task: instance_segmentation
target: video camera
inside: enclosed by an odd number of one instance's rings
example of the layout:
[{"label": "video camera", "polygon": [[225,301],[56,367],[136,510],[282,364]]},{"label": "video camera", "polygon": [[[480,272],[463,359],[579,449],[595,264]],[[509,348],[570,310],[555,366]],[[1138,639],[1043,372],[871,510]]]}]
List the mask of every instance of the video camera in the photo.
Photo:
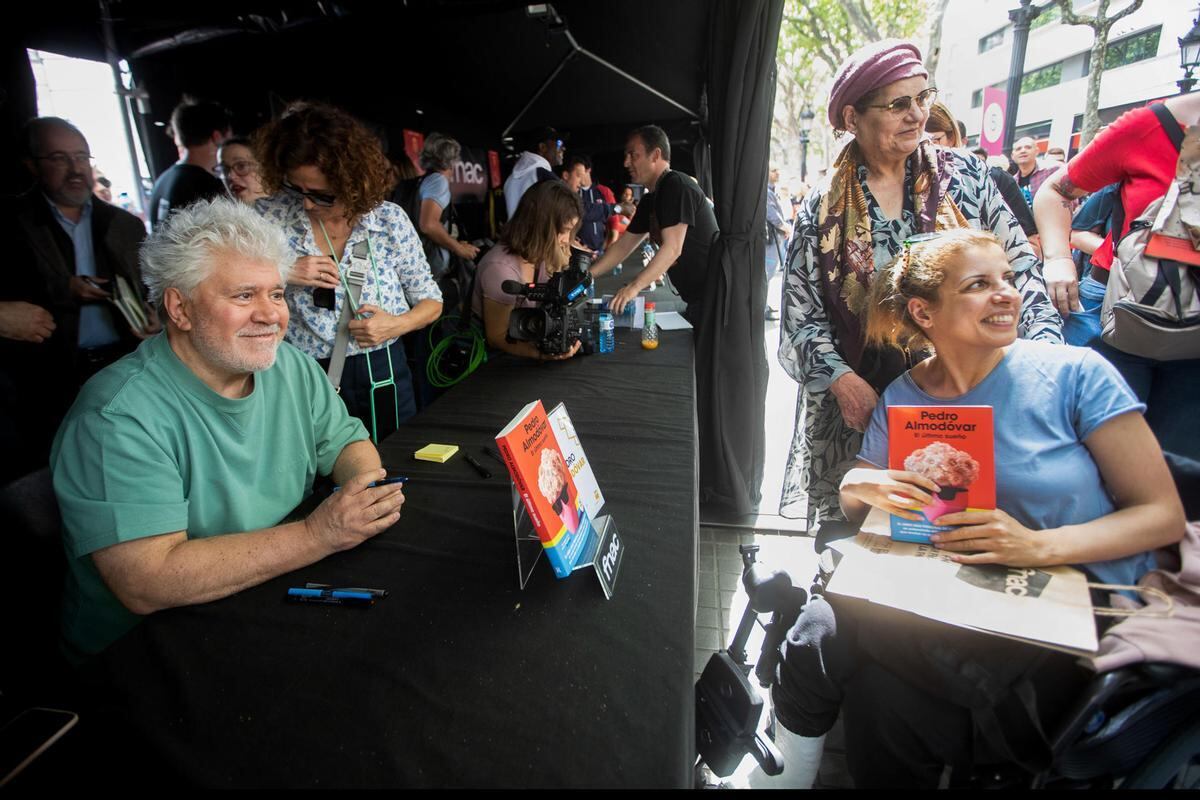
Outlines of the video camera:
[{"label": "video camera", "polygon": [[507,293],[522,296],[540,304],[536,307],[514,309],[510,317],[507,337],[509,341],[525,341],[534,343],[540,352],[549,355],[559,355],[569,352],[574,343],[585,336],[590,323],[587,312],[588,290],[593,283],[589,269],[592,259],[588,253],[573,248],[567,267],[542,284],[524,284],[513,280],[504,281],[500,287]]}]

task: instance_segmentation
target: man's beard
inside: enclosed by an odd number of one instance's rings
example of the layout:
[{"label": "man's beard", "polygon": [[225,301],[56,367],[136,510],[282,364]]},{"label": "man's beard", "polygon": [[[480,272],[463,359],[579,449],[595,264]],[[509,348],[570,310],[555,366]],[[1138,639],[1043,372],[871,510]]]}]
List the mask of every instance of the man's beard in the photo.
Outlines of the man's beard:
[{"label": "man's beard", "polygon": [[233,374],[241,374],[264,371],[273,366],[278,349],[280,325],[251,327],[242,330],[238,333],[265,333],[270,330],[277,335],[272,340],[273,346],[256,351],[244,352],[235,348],[234,343],[224,339],[213,331],[212,327],[205,322],[197,321],[192,333],[192,344],[196,351],[210,364]]}]

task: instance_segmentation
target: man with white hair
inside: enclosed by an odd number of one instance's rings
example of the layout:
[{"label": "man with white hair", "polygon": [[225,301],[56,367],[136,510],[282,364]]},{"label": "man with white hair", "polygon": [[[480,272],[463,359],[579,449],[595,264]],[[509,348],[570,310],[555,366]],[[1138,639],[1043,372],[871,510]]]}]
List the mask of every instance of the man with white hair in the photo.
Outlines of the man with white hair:
[{"label": "man with white hair", "polygon": [[[54,486],[62,511],[69,568],[61,626],[68,654],[77,659],[99,652],[137,624],[139,614],[218,599],[355,546],[396,523],[404,497],[399,484],[374,486],[386,473],[363,425],[349,414],[315,361],[282,340],[290,317],[283,290],[293,257],[281,232],[247,206],[221,198],[177,210],[142,247],[142,274],[167,328],[87,383],[57,434],[51,456]],[[329,475],[342,487],[302,522],[279,524],[310,492],[316,474]]]}]

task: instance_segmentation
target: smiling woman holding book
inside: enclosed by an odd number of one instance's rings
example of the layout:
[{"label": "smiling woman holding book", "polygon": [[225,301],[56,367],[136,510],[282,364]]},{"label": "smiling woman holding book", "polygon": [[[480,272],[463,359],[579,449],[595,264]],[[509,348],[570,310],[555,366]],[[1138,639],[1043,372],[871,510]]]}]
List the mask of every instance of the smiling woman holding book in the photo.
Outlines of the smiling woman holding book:
[{"label": "smiling woman holding book", "polygon": [[[1017,339],[1020,297],[1004,250],[991,233],[962,229],[910,238],[900,256],[875,278],[865,336],[873,344],[932,348],[934,354],[889,384],[871,418],[856,465],[842,481],[840,499],[847,520],[861,522],[873,506],[910,521],[932,508],[932,523],[956,527],[933,534],[931,543],[958,563],[1021,567],[1078,566],[1099,583],[1133,585],[1153,564],[1152,551],[1181,540],[1185,527],[1184,513],[1159,446],[1142,417],[1144,409],[1113,367],[1091,350]],[[1087,678],[1072,657],[871,606],[865,610],[815,597],[788,636],[775,704],[784,727],[803,736],[823,736],[842,710],[846,726],[848,764],[857,786],[937,786],[943,765],[1016,761],[1027,767],[1049,757],[1040,720],[1053,720]],[[994,471],[994,510],[944,510],[946,484],[971,483]],[[901,448],[907,459],[889,450],[889,417],[924,429],[923,449]],[[991,420],[994,460],[969,454],[979,409]],[[915,416],[888,415],[904,407],[917,407]]]},{"label": "smiling woman holding book", "polygon": [[962,563],[997,563],[1016,566],[1078,565],[1102,582],[1132,584],[1154,564],[1150,552],[1181,539],[1184,529],[1183,511],[1158,444],[1142,416],[1144,409],[1114,368],[1091,350],[1016,339],[1020,297],[1012,284],[1012,271],[996,238],[987,233],[966,230],[944,233],[910,244],[874,287],[867,335],[873,342],[907,347],[923,339],[936,353],[890,384],[872,417],[856,467],[842,483],[841,502],[848,519],[861,522],[870,505],[910,517],[932,501],[929,492],[940,488],[927,478],[888,470],[888,406],[991,406],[994,410],[997,509],[949,514],[933,521],[960,528],[933,536],[932,542]]}]

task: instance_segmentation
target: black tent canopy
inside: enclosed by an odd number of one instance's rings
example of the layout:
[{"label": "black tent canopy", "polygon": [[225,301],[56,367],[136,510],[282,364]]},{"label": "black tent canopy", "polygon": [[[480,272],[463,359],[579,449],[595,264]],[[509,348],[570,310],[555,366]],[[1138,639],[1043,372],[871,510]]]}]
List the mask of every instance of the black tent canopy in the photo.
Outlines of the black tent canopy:
[{"label": "black tent canopy", "polygon": [[[722,249],[711,288],[721,330],[697,341],[697,365],[704,363],[710,377],[700,382],[701,496],[744,514],[756,509],[762,468],[765,373],[762,326],[749,322],[761,315],[765,288],[762,251],[752,243],[765,224],[765,187],[775,45],[783,0],[619,0],[555,2],[556,15],[513,0],[417,0],[377,5],[363,0],[281,2],[212,0],[191,5],[148,0],[107,0],[108,20],[118,57],[128,60],[138,87],[149,95],[144,131],[165,120],[183,94],[220,100],[234,112],[235,130],[248,131],[269,119],[285,102],[300,98],[333,102],[373,124],[397,143],[403,128],[444,131],[473,146],[504,149],[503,134],[549,125],[570,134],[570,149],[595,153],[599,178],[624,181],[620,152],[629,129],[653,121],[671,135],[674,167],[693,174],[711,191],[722,224],[736,239]],[[7,54],[11,65],[26,46],[99,61],[106,58],[99,0],[48,0],[23,8],[23,24]],[[16,125],[33,114],[32,74],[27,68],[6,79],[5,133],[13,144]],[[150,135],[144,143],[157,173],[177,157],[168,137]]]},{"label": "black tent canopy", "polygon": [[[111,0],[111,19],[119,54],[128,60],[139,85],[149,92],[150,120],[165,123],[175,102],[184,94],[220,100],[234,111],[237,129],[252,130],[284,102],[299,98],[330,100],[398,137],[401,128],[450,130],[463,141],[495,147],[512,121],[516,132],[549,125],[570,133],[575,148],[618,151],[630,126],[651,120],[665,127],[685,147],[695,141],[700,129],[696,118],[587,57],[572,58],[533,105],[517,121],[518,114],[571,48],[567,34],[548,19],[529,16],[525,4],[504,0],[414,0],[401,4],[350,2],[251,3],[209,2],[192,7],[141,0]],[[588,3],[569,0],[554,5],[576,42],[699,115],[707,60],[707,27],[711,3],[682,0]],[[98,3],[73,1],[44,3],[25,36],[25,45],[100,60],[105,59]],[[172,162],[175,153],[164,136],[151,143],[157,170]]]}]

